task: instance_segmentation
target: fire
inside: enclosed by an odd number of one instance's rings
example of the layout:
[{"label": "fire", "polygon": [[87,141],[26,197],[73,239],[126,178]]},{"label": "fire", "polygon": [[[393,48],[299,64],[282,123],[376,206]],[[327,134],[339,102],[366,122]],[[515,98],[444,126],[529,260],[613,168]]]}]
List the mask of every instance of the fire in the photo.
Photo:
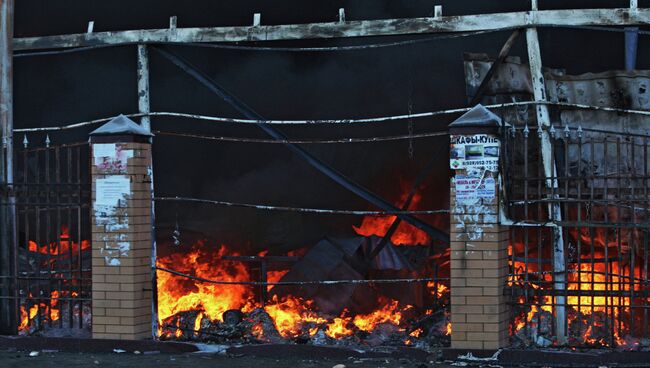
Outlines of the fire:
[{"label": "fire", "polygon": [[[252,300],[252,291],[244,285],[205,283],[207,282],[196,282],[162,271],[157,271],[158,302],[158,315],[160,325],[167,318],[181,311],[202,310],[209,319],[222,321],[222,314],[227,310],[245,308],[249,300]],[[220,259],[226,255],[238,255],[234,252],[230,252],[224,244],[214,251],[199,242],[189,252],[175,253],[168,256],[158,258],[157,266],[175,270],[198,278],[231,282],[236,281],[245,282],[250,280],[249,272],[243,264],[235,262],[225,262]]]},{"label": "fire", "polygon": [[[196,280],[186,278],[162,271],[158,271],[158,315],[161,328],[160,333],[166,337],[184,338],[188,336],[182,329],[187,328],[199,331],[204,320],[223,321],[222,313],[231,309],[238,309],[245,313],[261,307],[268,315],[282,338],[292,338],[302,336],[314,336],[320,331],[331,338],[339,339],[351,336],[357,331],[372,332],[379,324],[391,324],[400,328],[403,320],[403,312],[413,307],[409,305],[401,306],[397,300],[381,297],[377,302],[381,307],[367,314],[350,315],[346,309],[337,316],[321,314],[312,301],[288,295],[280,298],[276,295],[265,305],[261,306],[254,293],[255,287],[250,285],[210,283],[204,280],[219,280],[231,282],[249,282],[251,276],[244,263],[222,260],[225,255],[237,255],[223,245],[214,250],[199,241],[187,252],[180,252],[158,258],[158,266],[170,269],[196,277]],[[171,318],[180,312],[199,311],[191,326],[183,327],[180,318]],[[260,340],[266,341],[264,325],[258,322],[251,326],[251,335]],[[278,281],[287,271],[270,272],[267,278],[270,282]],[[447,287],[438,283],[435,288],[441,296],[448,291]]]},{"label": "fire", "polygon": [[[641,278],[639,267],[633,270],[634,275],[620,276],[630,274],[625,269],[621,269],[618,261],[592,263],[590,259],[604,259],[604,251],[597,251],[592,255],[582,255],[579,266],[577,261],[567,265],[567,291],[582,291],[584,295],[568,295],[566,299],[568,324],[568,330],[582,334],[576,338],[583,344],[610,346],[609,336],[595,335],[595,330],[605,328],[604,324],[608,315],[614,319],[610,322],[616,326],[612,331],[615,344],[626,344],[619,331],[621,327],[623,331],[630,328],[621,318],[621,314],[630,315],[631,298],[627,296],[613,296],[599,295],[594,292],[612,292],[638,290],[640,286],[637,282],[632,289],[628,277]],[[537,326],[539,316],[545,311],[549,317],[554,315],[553,306],[553,296],[540,296],[525,314],[516,317],[512,326],[512,334],[516,333],[529,326]],[[528,287],[536,289],[553,287],[553,280],[550,272],[542,273],[538,272],[536,263],[529,263],[528,272],[536,275],[537,279],[531,280]],[[522,274],[526,272],[525,263],[521,262],[514,262],[514,272],[520,276],[510,278],[509,284],[515,284],[524,280]],[[608,242],[596,237],[595,242],[605,246]],[[519,302],[523,304],[526,299],[521,296]],[[522,245],[518,244],[519,249],[523,249]],[[580,326],[586,326],[582,330]]]},{"label": "fire", "polygon": [[[245,314],[252,312],[260,313],[260,307],[268,315],[279,335],[284,338],[292,338],[322,334],[335,339],[353,336],[358,332],[370,333],[380,325],[389,324],[398,327],[393,331],[404,332],[404,312],[415,307],[400,304],[397,300],[381,297],[377,301],[377,309],[364,314],[351,314],[345,309],[339,315],[321,314],[313,301],[290,295],[275,296],[264,304],[259,301],[258,285],[222,284],[207,281],[214,280],[233,282],[251,282],[253,278],[244,262],[225,261],[222,257],[240,255],[223,245],[216,249],[212,249],[202,242],[197,242],[190,250],[157,257],[157,266],[189,275],[192,279],[160,270],[157,273],[158,299],[158,315],[161,335],[170,338],[179,319],[172,318],[182,312],[200,311],[199,318],[193,322],[196,331],[201,327],[201,320],[223,321],[222,315],[226,310],[236,309],[244,313],[244,320],[251,322],[250,335],[262,341],[275,338],[266,330],[267,324]],[[391,238],[392,243],[398,245],[428,245],[431,241],[427,234],[403,221]],[[368,216],[363,219],[359,227],[353,227],[358,234],[364,236],[384,236],[397,216]],[[448,286],[436,282],[427,285],[431,293],[440,300],[449,294]],[[266,272],[266,281],[273,283],[279,281],[290,271],[273,269]],[[422,198],[420,194],[414,194],[409,209],[416,209]],[[287,253],[295,257],[303,256],[307,248]],[[400,203],[405,203],[408,197],[408,190],[400,198]],[[269,251],[257,252],[257,257],[265,257]],[[274,286],[267,286],[268,292]]]},{"label": "fire", "polygon": [[57,255],[63,255],[71,253],[75,256],[79,251],[81,246],[81,252],[90,248],[90,242],[86,240],[82,240],[81,245],[71,240],[70,241],[69,228],[65,226],[61,226],[61,234],[59,242],[53,242],[49,244],[45,244],[40,246],[34,241],[28,241],[28,250],[31,252],[37,252],[42,254]]},{"label": "fire", "polygon": [[325,332],[326,335],[332,338],[339,339],[353,334],[353,331],[348,327],[350,322],[350,317],[335,317],[331,323],[327,325],[327,328]]},{"label": "fire", "polygon": [[[426,245],[430,243],[430,239],[427,234],[408,223],[401,221],[395,232],[391,237],[391,242],[396,245]],[[395,216],[366,216],[359,227],[353,226],[354,231],[361,236],[378,236],[382,237],[386,235],[390,227],[397,217]],[[410,211],[416,209],[422,198],[420,194],[416,193],[413,198],[409,207]],[[405,203],[408,197],[408,190],[401,195],[400,200],[401,204]]]},{"label": "fire", "polygon": [[369,332],[375,329],[378,324],[386,323],[390,323],[398,327],[402,318],[402,314],[399,309],[399,304],[395,299],[385,304],[383,308],[374,311],[366,315],[359,315],[355,316],[352,322],[359,330]]},{"label": "fire", "polygon": [[[289,297],[282,301],[278,301],[277,296],[274,296],[273,303],[264,307],[265,310],[273,320],[276,328],[282,337],[292,337],[300,335],[302,326],[308,323],[321,324],[328,321],[317,316],[312,310],[312,301],[305,301],[299,298]],[[314,334],[318,331],[316,330]]]},{"label": "fire", "polygon": [[[49,302],[42,301],[30,306],[28,311],[25,305],[20,305],[20,322],[17,330],[22,333],[29,333],[30,327],[30,321],[36,318],[41,318],[43,322],[51,322],[59,320],[60,316],[59,298],[68,297],[77,298],[77,292],[53,290],[50,293],[50,298]],[[35,241],[29,240],[27,243],[27,248],[29,252],[61,257],[52,257],[42,261],[41,268],[48,268],[48,263],[53,264],[60,258],[70,255],[77,257],[80,251],[85,251],[90,249],[90,241],[84,240],[78,243],[71,240],[68,227],[64,225],[61,228],[61,234],[58,242],[53,242],[39,246]],[[33,299],[33,295],[29,292],[28,303]]]},{"label": "fire", "polygon": [[446,296],[449,295],[449,288],[445,285],[439,282],[429,281],[427,283],[427,288],[428,288],[431,295],[435,295],[436,299],[441,299]]},{"label": "fire", "polygon": [[[21,320],[17,331],[24,333],[28,333],[30,326],[30,321],[38,317],[40,310],[40,315],[43,321],[51,321],[49,322],[57,321],[60,317],[60,313],[58,305],[59,291],[55,290],[50,293],[50,303],[42,302],[32,305],[29,309],[29,314],[27,311],[25,306],[21,304],[20,309]],[[32,298],[31,293],[29,298]]]},{"label": "fire", "polygon": [[[267,274],[267,282],[271,283],[278,282],[282,279],[283,276],[287,274],[290,270],[279,270],[275,271],[268,271]],[[267,291],[269,291],[275,286],[273,285],[268,285],[267,287]]]}]

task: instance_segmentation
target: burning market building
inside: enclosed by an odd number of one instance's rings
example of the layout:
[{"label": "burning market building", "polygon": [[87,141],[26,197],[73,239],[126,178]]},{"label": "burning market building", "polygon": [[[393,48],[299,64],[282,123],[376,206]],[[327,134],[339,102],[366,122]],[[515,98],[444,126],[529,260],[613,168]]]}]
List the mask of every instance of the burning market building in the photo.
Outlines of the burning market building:
[{"label": "burning market building", "polygon": [[494,350],[504,348],[590,347],[638,350],[650,348],[648,160],[650,59],[646,45],[650,12],[643,3],[610,1],[598,8],[589,1],[571,10],[553,1],[455,4],[451,2],[326,2],[310,7],[293,0],[270,6],[254,2],[231,7],[202,0],[189,7],[170,1],[143,1],[125,6],[107,2],[76,3],[73,10],[43,0],[1,1],[0,54],[2,138],[0,269],[0,328],[6,335],[131,340],[143,339],[240,344],[287,343],[384,349],[407,347]]}]

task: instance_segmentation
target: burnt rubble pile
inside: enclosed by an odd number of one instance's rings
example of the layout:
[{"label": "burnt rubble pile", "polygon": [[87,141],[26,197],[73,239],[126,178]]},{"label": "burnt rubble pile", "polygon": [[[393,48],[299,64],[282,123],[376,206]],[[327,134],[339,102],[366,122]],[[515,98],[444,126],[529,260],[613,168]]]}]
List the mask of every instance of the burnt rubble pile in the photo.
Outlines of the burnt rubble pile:
[{"label": "burnt rubble pile", "polygon": [[180,312],[166,319],[161,326],[161,340],[189,341],[225,344],[238,344],[285,343],[346,346],[384,347],[395,346],[412,346],[424,349],[449,345],[450,336],[446,335],[449,315],[442,310],[405,323],[399,326],[389,323],[379,324],[370,332],[355,329],[352,334],[335,338],[328,335],[328,324],[324,322],[305,322],[300,324],[299,331],[294,331],[288,336],[282,336],[270,315],[262,308],[257,308],[246,314],[238,310],[229,310],[223,314],[223,321],[212,320],[198,310]]},{"label": "burnt rubble pile", "polygon": [[[388,242],[386,247],[380,246],[381,238],[375,236],[365,237],[360,236],[345,238],[325,237],[307,250],[305,254],[296,258],[279,279],[282,284],[263,289],[251,288],[252,299],[235,301],[231,306],[239,309],[228,310],[219,315],[208,313],[201,303],[192,304],[192,310],[177,308],[175,313],[161,320],[159,330],[160,339],[226,343],[288,343],[349,346],[414,346],[425,348],[449,345],[449,288],[440,281],[427,281],[433,275],[439,276],[437,265],[432,265],[431,248],[424,246],[398,247]],[[407,282],[374,282],[371,280],[395,280],[396,278]]]},{"label": "burnt rubble pile", "polygon": [[[612,318],[603,311],[596,311],[588,313],[583,313],[574,309],[570,309],[567,314],[568,324],[568,332],[567,346],[581,346],[587,348],[596,348],[609,347],[627,351],[631,350],[650,351],[650,339],[634,337],[629,333],[617,334],[619,326],[612,324]],[[532,318],[521,328],[514,332],[511,337],[512,348],[521,348],[558,347],[557,341],[554,331],[554,316],[550,311],[539,310],[532,314]]]}]

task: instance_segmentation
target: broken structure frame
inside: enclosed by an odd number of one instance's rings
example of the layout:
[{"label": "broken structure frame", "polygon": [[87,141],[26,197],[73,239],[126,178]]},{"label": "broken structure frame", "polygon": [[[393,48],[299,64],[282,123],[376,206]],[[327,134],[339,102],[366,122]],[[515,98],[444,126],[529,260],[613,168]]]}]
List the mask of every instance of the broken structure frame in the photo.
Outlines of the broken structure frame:
[{"label": "broken structure frame", "polygon": [[[532,11],[458,16],[442,16],[440,7],[436,6],[434,17],[401,19],[346,21],[344,11],[339,11],[338,22],[268,26],[261,25],[260,14],[255,14],[253,26],[194,28],[176,28],[176,17],[171,17],[169,29],[143,30],[93,33],[93,27],[89,25],[87,33],[12,39],[13,0],[0,0],[0,9],[3,26],[0,32],[0,54],[4,55],[0,61],[0,74],[2,78],[0,121],[2,121],[3,147],[1,184],[8,189],[12,186],[13,127],[11,101],[11,70],[13,50],[22,51],[45,49],[90,48],[111,45],[138,44],[138,85],[139,107],[142,125],[150,129],[148,50],[146,44],[157,43],[241,42],[376,36],[416,34],[448,32],[470,32],[519,28],[526,28],[529,62],[534,83],[539,125],[548,127],[550,122],[546,105],[539,44],[535,26],[574,26],[578,25],[625,26],[645,25],[650,24],[650,9],[638,8],[637,0],[630,0],[630,8],[565,10],[538,10],[537,0],[532,0]],[[11,211],[16,211],[12,194],[4,194],[3,199],[2,223],[13,229]],[[547,178],[556,177],[551,171],[548,138],[543,132],[541,140]],[[13,235],[2,237],[1,249],[7,250]],[[553,221],[560,220],[555,207],[550,207],[549,213]],[[562,233],[555,237],[555,249],[561,249]],[[558,334],[561,338],[565,333],[558,316]],[[552,189],[557,187],[557,181],[549,180],[546,185]],[[155,288],[155,269],[152,269],[153,281]],[[561,253],[556,253],[557,259],[564,258]],[[563,268],[555,271],[563,274]],[[507,46],[503,50],[507,55]]]}]

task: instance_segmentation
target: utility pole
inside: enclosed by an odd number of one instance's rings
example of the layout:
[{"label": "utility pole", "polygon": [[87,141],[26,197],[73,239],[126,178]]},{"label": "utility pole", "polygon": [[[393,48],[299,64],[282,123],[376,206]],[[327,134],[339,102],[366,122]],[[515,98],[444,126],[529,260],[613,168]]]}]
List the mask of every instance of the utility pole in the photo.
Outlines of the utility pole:
[{"label": "utility pole", "polygon": [[[562,220],[561,208],[555,194],[558,190],[557,173],[552,152],[552,141],[548,131],[552,126],[547,105],[539,104],[536,108],[537,125],[539,134],[543,168],[546,179],[545,184],[547,189],[551,194],[549,198],[548,212],[549,220],[555,223]],[[555,311],[555,326],[558,345],[566,345],[567,337],[566,314],[566,266],[564,248],[563,228],[558,225],[552,228],[553,234],[551,245],[553,249],[554,288],[558,295],[554,297]],[[535,101],[542,102],[547,102],[545,82],[542,69],[542,61],[537,30],[534,26],[526,29],[527,48]],[[532,11],[538,11],[537,0],[531,0]]]},{"label": "utility pole", "polygon": [[6,298],[14,295],[16,287],[14,275],[14,253],[13,249],[15,233],[14,224],[15,202],[10,190],[13,183],[13,28],[14,0],[0,0],[0,136],[1,145],[0,154],[0,277],[0,293],[4,298],[0,299],[0,333],[7,333],[11,334],[16,332],[17,306],[16,300]]}]

